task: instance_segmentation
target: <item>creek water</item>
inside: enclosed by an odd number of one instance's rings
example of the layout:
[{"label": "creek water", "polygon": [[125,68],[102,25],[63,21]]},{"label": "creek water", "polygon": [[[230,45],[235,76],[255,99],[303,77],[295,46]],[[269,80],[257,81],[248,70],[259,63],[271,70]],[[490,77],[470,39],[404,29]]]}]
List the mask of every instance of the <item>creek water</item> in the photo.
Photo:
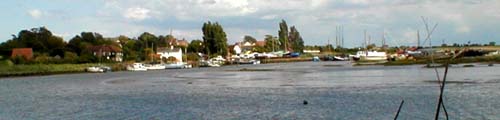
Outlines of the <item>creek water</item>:
[{"label": "creek water", "polygon": [[[301,62],[297,63],[287,63],[252,65],[236,65],[217,68],[201,68],[164,70],[141,72],[124,72],[71,74],[43,76],[0,78],[0,119],[253,119],[393,119],[401,101],[405,101],[399,115],[400,119],[434,119],[439,92],[439,86],[434,69],[426,68],[421,65],[399,66],[353,66],[348,62]],[[462,65],[455,65],[450,68],[444,95],[444,103],[451,119],[500,119],[500,65],[490,66],[483,64],[475,64],[475,67],[462,67]],[[443,68],[438,68],[441,78],[443,74]]]}]

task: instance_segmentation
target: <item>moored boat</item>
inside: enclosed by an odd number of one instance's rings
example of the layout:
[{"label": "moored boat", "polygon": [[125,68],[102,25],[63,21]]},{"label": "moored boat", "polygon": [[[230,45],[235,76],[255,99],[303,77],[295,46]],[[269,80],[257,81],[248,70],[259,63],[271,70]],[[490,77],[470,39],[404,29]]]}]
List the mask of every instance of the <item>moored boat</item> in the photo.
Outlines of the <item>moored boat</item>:
[{"label": "moored boat", "polygon": [[147,71],[147,68],[143,65],[145,64],[139,63],[134,63],[134,64],[127,66],[127,70],[132,71]]}]

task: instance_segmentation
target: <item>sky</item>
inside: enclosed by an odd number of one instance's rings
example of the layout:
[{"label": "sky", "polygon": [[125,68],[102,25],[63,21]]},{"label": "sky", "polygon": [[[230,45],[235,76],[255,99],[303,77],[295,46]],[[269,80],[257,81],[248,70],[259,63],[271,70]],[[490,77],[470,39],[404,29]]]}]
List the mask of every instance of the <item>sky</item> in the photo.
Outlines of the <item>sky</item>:
[{"label": "sky", "polygon": [[134,38],[144,32],[148,32],[158,35],[166,35],[172,33],[175,37],[190,40],[203,38],[201,28],[205,21],[220,22],[228,36],[229,44],[242,40],[243,36],[248,35],[255,37],[259,40],[263,40],[265,35],[277,35],[280,21],[285,19],[289,26],[295,26],[301,34],[306,45],[323,45],[329,42],[334,44],[336,36],[336,26],[344,26],[345,47],[352,47],[361,46],[364,41],[364,31],[366,30],[373,43],[380,45],[383,33],[388,44],[392,46],[411,45],[416,45],[417,41],[416,33],[418,29],[423,40],[427,34],[422,17],[427,19],[430,26],[438,24],[431,37],[433,45],[457,43],[463,44],[468,42],[485,44],[492,41],[500,44],[500,0],[3,0],[0,6],[0,14],[2,22],[0,22],[0,43],[10,39],[21,30],[44,26],[57,35],[63,37],[66,41],[82,32],[97,32],[107,37],[113,37],[124,35]]}]

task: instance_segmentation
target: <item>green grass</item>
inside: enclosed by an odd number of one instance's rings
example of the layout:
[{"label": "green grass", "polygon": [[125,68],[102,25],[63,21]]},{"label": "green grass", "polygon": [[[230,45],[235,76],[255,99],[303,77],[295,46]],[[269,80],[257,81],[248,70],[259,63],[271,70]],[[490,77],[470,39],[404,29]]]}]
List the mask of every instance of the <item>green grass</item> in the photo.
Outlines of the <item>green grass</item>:
[{"label": "green grass", "polygon": [[[0,77],[20,76],[41,75],[57,74],[68,73],[76,73],[85,72],[85,68],[98,65],[99,64],[30,64],[28,65],[13,65],[9,66],[7,65],[0,67]],[[115,70],[117,65],[115,64],[102,64],[105,65],[110,66]]]},{"label": "green grass", "polygon": [[[457,58],[453,60],[450,61],[450,64],[467,63],[488,62],[486,63],[500,63],[500,56],[481,56],[479,57],[471,57]],[[405,65],[422,64],[426,64],[431,63],[430,60],[426,59],[422,59],[418,60],[406,60],[392,61],[384,63],[382,64],[385,65],[389,66],[398,65]],[[447,62],[448,59],[438,59],[434,62],[442,64]]]}]

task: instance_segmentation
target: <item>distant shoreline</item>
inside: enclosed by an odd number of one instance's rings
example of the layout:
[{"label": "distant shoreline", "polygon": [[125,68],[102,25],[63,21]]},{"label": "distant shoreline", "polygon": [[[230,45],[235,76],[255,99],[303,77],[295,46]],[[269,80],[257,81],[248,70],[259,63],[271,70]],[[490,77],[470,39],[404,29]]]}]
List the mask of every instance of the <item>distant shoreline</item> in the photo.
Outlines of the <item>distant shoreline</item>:
[{"label": "distant shoreline", "polygon": [[[61,74],[65,74],[86,73],[85,68],[98,65],[99,64],[32,64],[28,65],[15,65],[7,66],[0,68],[0,78],[18,77],[39,76],[54,75]],[[423,59],[421,60],[409,60],[391,61],[383,63],[361,64],[363,62],[353,63],[353,66],[368,66],[373,65],[394,66],[417,65],[425,65],[430,63],[429,60]],[[449,64],[472,63],[500,64],[500,57],[496,56],[491,56],[487,57],[474,57],[460,58],[453,60]],[[303,62],[312,61],[312,58],[306,57],[301,58],[288,58],[266,59],[261,59],[261,64],[280,63],[299,62]],[[110,63],[104,64],[113,68],[113,71],[124,71],[125,69],[124,64],[120,63]],[[446,59],[442,59],[436,60],[436,64],[441,64],[445,63]],[[226,64],[229,65],[237,65],[235,64]],[[331,62],[336,62],[334,61],[328,61]]]}]

